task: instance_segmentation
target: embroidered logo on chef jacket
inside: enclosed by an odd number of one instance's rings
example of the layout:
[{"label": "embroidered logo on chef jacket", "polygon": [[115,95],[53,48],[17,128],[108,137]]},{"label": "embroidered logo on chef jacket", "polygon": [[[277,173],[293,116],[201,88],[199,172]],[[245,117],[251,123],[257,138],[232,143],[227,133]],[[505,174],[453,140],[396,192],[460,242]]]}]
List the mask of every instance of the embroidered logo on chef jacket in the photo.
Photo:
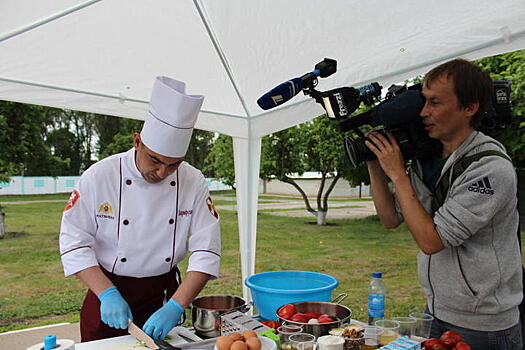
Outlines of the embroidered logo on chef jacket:
[{"label": "embroidered logo on chef jacket", "polygon": [[193,211],[194,210],[179,210],[179,216],[187,216],[192,215]]},{"label": "embroidered logo on chef jacket", "polygon": [[77,190],[73,190],[64,209],[64,211],[66,211],[72,208],[77,202],[80,198],[80,194]]},{"label": "embroidered logo on chef jacket", "polygon": [[211,197],[208,197],[206,201],[208,208],[210,212],[214,217],[218,219],[219,217],[219,215],[215,208],[215,207],[212,201]]},{"label": "embroidered logo on chef jacket", "polygon": [[96,216],[100,218],[114,219],[113,213],[113,209],[111,205],[107,202],[105,202],[99,206],[98,213]]}]

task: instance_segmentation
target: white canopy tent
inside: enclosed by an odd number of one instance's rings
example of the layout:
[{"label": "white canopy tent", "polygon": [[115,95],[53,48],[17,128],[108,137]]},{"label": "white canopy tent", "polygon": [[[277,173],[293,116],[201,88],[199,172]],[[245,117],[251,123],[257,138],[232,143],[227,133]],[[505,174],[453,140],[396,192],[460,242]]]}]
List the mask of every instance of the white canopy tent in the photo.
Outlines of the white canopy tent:
[{"label": "white canopy tent", "polygon": [[[154,76],[165,75],[187,82],[188,92],[207,95],[196,128],[232,135],[234,146],[242,269],[243,279],[254,273],[259,169],[261,137],[311,119],[323,112],[322,108],[301,94],[278,108],[265,112],[255,104],[258,97],[279,83],[313,70],[315,64],[327,57],[338,60],[338,73],[319,82],[319,91],[344,86],[360,86],[375,80],[386,86],[423,73],[440,62],[459,56],[472,59],[525,48],[525,3],[521,0],[462,0],[403,0],[399,1],[377,0],[266,0],[149,0],[1,0],[0,5],[0,99],[138,119],[144,119]],[[249,290],[244,286],[244,296],[249,299]]]}]

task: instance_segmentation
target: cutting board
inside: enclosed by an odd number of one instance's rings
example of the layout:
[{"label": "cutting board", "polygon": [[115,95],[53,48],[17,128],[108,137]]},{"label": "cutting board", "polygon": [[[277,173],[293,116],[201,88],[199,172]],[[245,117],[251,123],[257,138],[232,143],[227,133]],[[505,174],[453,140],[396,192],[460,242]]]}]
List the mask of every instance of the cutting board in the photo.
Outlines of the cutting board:
[{"label": "cutting board", "polygon": [[[75,350],[140,350],[149,349],[145,346],[141,346],[137,339],[130,335],[125,336],[123,336],[75,344]],[[172,339],[168,342],[173,345],[178,345],[188,343],[177,334],[180,333],[187,337],[196,341],[201,340],[201,339],[188,329],[181,327],[176,327],[168,334]]]}]

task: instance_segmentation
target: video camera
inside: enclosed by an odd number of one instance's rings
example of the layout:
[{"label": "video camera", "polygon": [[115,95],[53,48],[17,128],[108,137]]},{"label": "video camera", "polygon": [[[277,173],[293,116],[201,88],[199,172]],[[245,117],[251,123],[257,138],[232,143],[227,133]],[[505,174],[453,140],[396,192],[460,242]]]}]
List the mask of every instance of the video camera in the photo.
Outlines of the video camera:
[{"label": "video camera", "polygon": [[[329,118],[337,121],[339,130],[344,133],[352,130],[358,135],[357,139],[345,135],[344,142],[345,152],[352,166],[356,167],[364,161],[372,160],[377,158],[364,143],[367,139],[359,127],[367,125],[374,127],[383,126],[378,131],[382,133],[391,132],[399,145],[404,159],[426,159],[438,155],[441,151],[442,145],[440,141],[429,137],[424,128],[420,114],[425,102],[421,84],[408,86],[391,85],[383,101],[380,100],[382,86],[375,82],[358,88],[350,87],[344,87],[322,92],[315,90],[319,77],[326,78],[337,71],[337,62],[332,59],[326,58],[321,62],[315,65],[314,71],[307,73],[300,77],[292,79],[279,85],[259,98],[257,102],[260,107],[266,110],[277,106],[287,101],[300,92],[310,96],[325,109]],[[492,105],[483,116],[480,129],[486,133],[498,128],[504,128],[510,125],[512,118],[510,98],[510,83],[505,80],[494,81],[494,92]],[[376,106],[365,112],[349,118],[352,113],[359,107],[361,103],[370,106],[379,101]]]}]

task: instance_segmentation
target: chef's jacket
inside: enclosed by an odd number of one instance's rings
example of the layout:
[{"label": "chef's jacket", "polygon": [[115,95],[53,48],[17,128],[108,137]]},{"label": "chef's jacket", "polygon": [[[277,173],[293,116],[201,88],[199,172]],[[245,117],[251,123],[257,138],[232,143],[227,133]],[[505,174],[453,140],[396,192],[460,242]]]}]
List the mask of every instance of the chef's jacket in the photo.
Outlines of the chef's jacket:
[{"label": "chef's jacket", "polygon": [[156,184],[150,184],[144,180],[135,164],[135,150],[131,149],[127,152],[111,156],[94,164],[82,175],[65,208],[62,219],[60,237],[60,249],[65,275],[69,276],[90,267],[100,265],[114,274],[133,277],[147,277],[160,275],[168,272],[189,253],[188,271],[198,271],[218,277],[220,264],[220,232],[219,217],[213,205],[204,177],[201,172],[184,161],[174,173]]}]

